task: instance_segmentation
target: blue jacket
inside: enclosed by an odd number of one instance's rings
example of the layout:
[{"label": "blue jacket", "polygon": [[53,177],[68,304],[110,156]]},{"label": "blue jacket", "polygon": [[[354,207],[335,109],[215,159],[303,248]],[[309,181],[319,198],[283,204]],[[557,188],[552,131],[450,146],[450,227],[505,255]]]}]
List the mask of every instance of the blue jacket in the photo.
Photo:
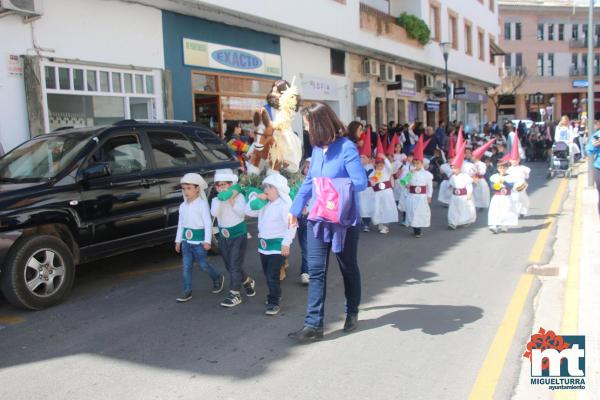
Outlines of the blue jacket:
[{"label": "blue jacket", "polygon": [[310,167],[306,177],[293,202],[290,212],[295,216],[300,217],[304,206],[315,196],[312,181],[312,177],[345,178],[350,178],[354,187],[355,220],[360,221],[359,202],[359,193],[367,188],[367,178],[363,167],[355,144],[347,138],[338,138],[329,145],[325,153],[323,148],[317,147],[313,148]]},{"label": "blue jacket", "polygon": [[595,168],[600,169],[600,157],[597,156],[600,154],[600,147],[595,147],[593,144],[594,138],[600,138],[600,131],[596,131],[596,132],[589,140],[586,149],[589,156],[594,156],[594,164],[593,164]]}]

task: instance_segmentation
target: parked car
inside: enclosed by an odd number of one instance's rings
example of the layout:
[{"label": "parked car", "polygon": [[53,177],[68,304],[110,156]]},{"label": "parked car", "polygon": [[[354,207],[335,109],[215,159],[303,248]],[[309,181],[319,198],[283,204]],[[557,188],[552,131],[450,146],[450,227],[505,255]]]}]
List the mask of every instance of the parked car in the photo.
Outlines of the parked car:
[{"label": "parked car", "polygon": [[82,263],[168,242],[173,242],[178,222],[178,207],[182,200],[179,181],[186,172],[198,172],[211,184],[214,171],[220,168],[237,168],[239,164],[224,142],[208,129],[192,123],[152,122],[125,120],[106,127],[67,129],[33,138],[0,158],[0,288],[6,299],[15,306],[37,310],[56,304],[67,296],[73,283],[76,265]]}]

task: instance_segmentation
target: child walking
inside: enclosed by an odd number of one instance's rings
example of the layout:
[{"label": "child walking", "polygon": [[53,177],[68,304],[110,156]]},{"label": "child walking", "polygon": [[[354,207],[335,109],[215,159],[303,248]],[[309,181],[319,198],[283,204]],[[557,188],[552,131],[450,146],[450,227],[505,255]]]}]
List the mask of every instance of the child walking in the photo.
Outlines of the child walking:
[{"label": "child walking", "polygon": [[251,297],[255,295],[255,281],[247,275],[243,268],[245,254],[248,240],[245,220],[245,200],[238,185],[232,186],[238,182],[238,176],[230,169],[222,169],[216,171],[214,178],[215,186],[218,193],[217,197],[213,198],[211,204],[211,215],[217,219],[219,231],[219,244],[220,252],[229,275],[229,295],[219,304],[224,307],[231,308],[242,303],[241,292],[242,285],[247,296]]},{"label": "child walking", "polygon": [[209,274],[213,282],[212,293],[219,293],[223,290],[224,276],[218,273],[208,261],[206,252],[211,249],[212,233],[212,222],[205,191],[207,187],[205,180],[197,173],[187,173],[180,181],[184,198],[184,202],[179,206],[179,219],[175,242],[175,251],[182,254],[183,265],[182,269],[184,290],[182,295],[175,300],[179,302],[186,302],[192,299],[192,271],[193,263],[196,262],[202,270]]},{"label": "child walking", "polygon": [[489,207],[490,197],[490,190],[486,179],[487,167],[485,163],[481,160],[490,147],[492,146],[496,139],[492,139],[472,152],[471,160],[475,167],[476,173],[474,177],[473,199],[476,209],[481,210]]},{"label": "child walking", "polygon": [[512,190],[516,183],[514,177],[507,173],[509,161],[500,159],[497,166],[498,173],[491,176],[490,180],[494,192],[490,204],[488,212],[488,225],[491,232],[495,234],[501,231],[506,232],[509,226],[518,226],[518,210],[512,196]]},{"label": "child walking", "polygon": [[[363,232],[369,232],[369,227],[374,210],[373,208],[374,194],[373,189],[369,186],[363,191],[359,193],[359,203],[361,220],[362,224]],[[365,171],[366,176],[368,181],[374,172],[374,168],[371,161],[372,155],[370,130],[369,128],[364,136],[363,145],[360,150],[361,163]]]},{"label": "child walking", "polygon": [[465,155],[465,147],[464,143],[457,153],[453,160],[451,160],[452,175],[449,180],[448,186],[451,196],[448,211],[448,227],[453,230],[462,225],[469,225],[476,221],[476,212],[472,197],[473,193],[473,180],[471,176],[461,170]]},{"label": "child walking", "polygon": [[263,194],[251,193],[245,209],[246,215],[253,217],[258,217],[258,250],[269,293],[267,297],[265,315],[276,315],[280,310],[281,291],[280,280],[280,268],[289,254],[291,244],[298,228],[288,226],[288,215],[291,205],[287,180],[278,173],[273,173],[265,178],[263,182]]},{"label": "child walking", "polygon": [[376,160],[375,161],[375,172],[371,176],[369,180],[369,185],[374,192],[374,210],[372,218],[373,224],[377,225],[380,233],[385,234],[389,233],[388,223],[398,222],[398,212],[393,193],[392,170],[392,166],[384,153],[382,144],[378,136]]},{"label": "child walking", "polygon": [[410,173],[410,178],[408,181],[408,195],[406,207],[406,224],[413,228],[414,235],[418,238],[422,237],[422,228],[430,226],[431,214],[430,206],[433,193],[433,175],[423,167],[423,151],[425,147],[422,134],[418,140],[413,152],[413,162],[414,168]]}]

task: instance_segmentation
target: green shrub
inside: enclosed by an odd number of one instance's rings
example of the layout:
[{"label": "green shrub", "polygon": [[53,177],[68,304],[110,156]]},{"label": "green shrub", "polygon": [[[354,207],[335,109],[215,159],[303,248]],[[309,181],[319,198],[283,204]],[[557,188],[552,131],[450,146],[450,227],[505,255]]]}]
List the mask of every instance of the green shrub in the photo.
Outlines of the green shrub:
[{"label": "green shrub", "polygon": [[431,32],[427,24],[421,19],[414,15],[408,14],[404,11],[397,19],[397,24],[405,29],[409,37],[418,41],[425,46],[430,40]]}]

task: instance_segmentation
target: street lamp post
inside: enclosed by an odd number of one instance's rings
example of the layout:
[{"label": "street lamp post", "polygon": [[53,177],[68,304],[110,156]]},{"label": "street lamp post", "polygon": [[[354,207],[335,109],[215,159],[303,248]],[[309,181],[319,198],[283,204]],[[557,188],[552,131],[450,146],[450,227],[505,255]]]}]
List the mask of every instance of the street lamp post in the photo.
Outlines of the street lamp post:
[{"label": "street lamp post", "polygon": [[450,126],[450,91],[448,79],[448,58],[451,45],[451,42],[443,42],[439,44],[443,54],[445,65],[445,90],[447,107],[446,128],[447,132],[449,132]]}]

